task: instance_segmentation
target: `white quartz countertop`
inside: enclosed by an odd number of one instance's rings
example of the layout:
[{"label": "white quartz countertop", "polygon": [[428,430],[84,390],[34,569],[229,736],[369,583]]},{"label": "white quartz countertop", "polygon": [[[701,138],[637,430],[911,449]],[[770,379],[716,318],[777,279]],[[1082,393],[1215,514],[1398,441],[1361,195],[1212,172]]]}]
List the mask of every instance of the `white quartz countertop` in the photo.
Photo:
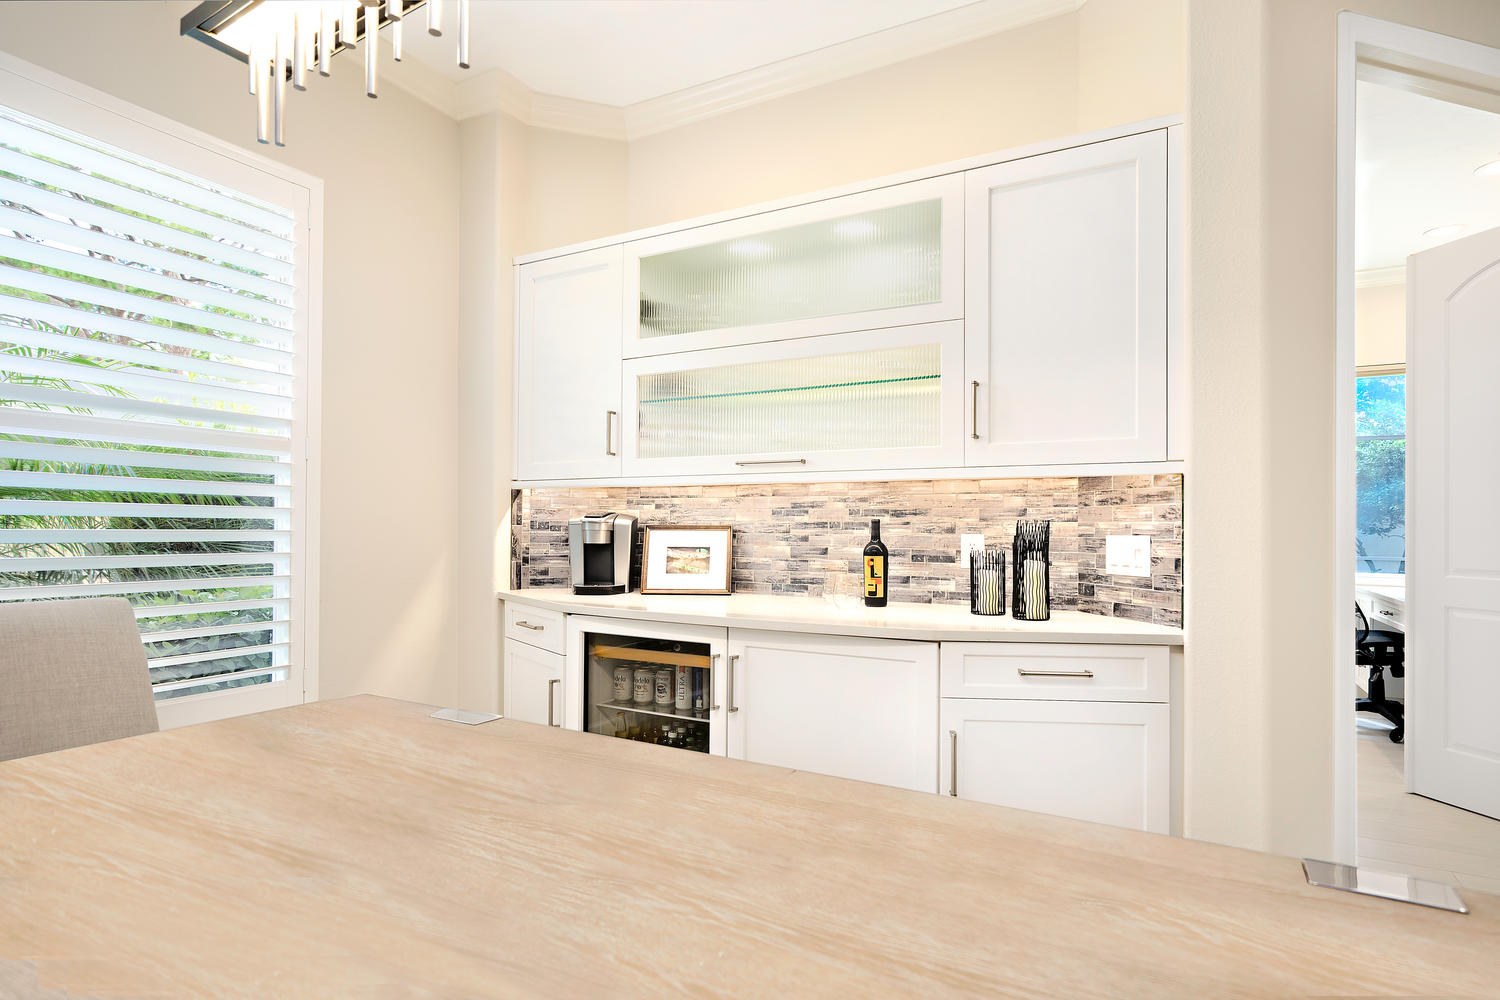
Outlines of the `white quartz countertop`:
[{"label": "white quartz countertop", "polygon": [[810,633],[937,641],[1093,642],[1164,645],[1183,645],[1182,629],[1071,611],[1054,611],[1049,622],[1018,621],[1008,616],[986,617],[971,614],[966,604],[891,604],[883,609],[853,608],[841,609],[820,598],[755,594],[723,596],[626,594],[616,596],[576,595],[561,587],[498,591],[497,598],[564,613],[686,624],[751,628]]}]

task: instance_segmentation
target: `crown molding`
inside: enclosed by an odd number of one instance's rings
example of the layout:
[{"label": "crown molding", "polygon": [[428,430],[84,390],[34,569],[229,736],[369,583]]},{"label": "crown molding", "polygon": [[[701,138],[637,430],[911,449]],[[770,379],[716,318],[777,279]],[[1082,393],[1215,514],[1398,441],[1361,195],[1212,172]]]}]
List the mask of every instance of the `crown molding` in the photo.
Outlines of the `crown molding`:
[{"label": "crown molding", "polygon": [[880,31],[629,106],[624,109],[626,137],[633,139],[661,132],[733,110],[774,99],[966,42],[1073,12],[1083,6],[1084,0],[1034,0],[1020,7],[1003,0],[982,0],[976,3]]},{"label": "crown molding", "polygon": [[463,119],[499,110],[533,127],[627,141],[662,132],[740,108],[758,104],[966,42],[1077,11],[1087,0],[1032,0],[1019,6],[1010,0],[981,0],[964,6],[628,106],[621,107],[534,92],[499,68],[455,83],[435,71],[408,60],[398,65],[384,60],[382,77],[455,119]]},{"label": "crown molding", "polygon": [[1354,285],[1358,288],[1397,285],[1406,283],[1406,264],[1402,264],[1373,268],[1356,271]]}]

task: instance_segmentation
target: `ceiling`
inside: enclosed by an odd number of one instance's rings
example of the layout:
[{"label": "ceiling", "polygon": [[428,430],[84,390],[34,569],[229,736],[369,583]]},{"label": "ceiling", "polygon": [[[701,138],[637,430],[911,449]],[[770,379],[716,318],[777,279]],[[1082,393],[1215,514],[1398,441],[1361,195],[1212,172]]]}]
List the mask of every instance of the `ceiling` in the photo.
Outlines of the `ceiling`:
[{"label": "ceiling", "polygon": [[532,125],[615,138],[635,138],[1079,9],[1086,0],[471,0],[470,70],[456,67],[452,0],[445,0],[445,33],[441,38],[427,35],[423,10],[414,11],[417,30],[405,32],[406,59],[386,79],[460,119],[500,109]]},{"label": "ceiling", "polygon": [[[1357,93],[1356,167],[1356,269],[1366,273],[1403,266],[1408,255],[1469,234],[1500,226],[1500,175],[1475,176],[1475,167],[1500,159],[1500,115],[1371,82],[1360,81]],[[1428,236],[1423,233],[1441,226],[1463,226],[1459,232]]]},{"label": "ceiling", "polygon": [[[473,73],[502,68],[535,92],[622,107],[973,4],[974,0],[624,0],[473,0],[471,7],[471,64]],[[412,56],[457,82],[465,73],[455,65],[452,37],[435,38],[423,32],[412,32],[407,46]],[[1026,0],[1010,0],[1011,7],[1029,6]]]}]

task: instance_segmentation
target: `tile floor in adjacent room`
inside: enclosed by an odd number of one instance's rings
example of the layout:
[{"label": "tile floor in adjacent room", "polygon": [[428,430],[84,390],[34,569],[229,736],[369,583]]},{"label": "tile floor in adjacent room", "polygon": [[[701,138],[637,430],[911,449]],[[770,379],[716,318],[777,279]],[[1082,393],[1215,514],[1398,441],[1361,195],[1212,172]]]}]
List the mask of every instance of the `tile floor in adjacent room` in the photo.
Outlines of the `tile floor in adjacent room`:
[{"label": "tile floor in adjacent room", "polygon": [[1403,745],[1391,743],[1383,730],[1361,725],[1358,737],[1358,866],[1437,880],[1468,888],[1500,894],[1500,821],[1405,792]]}]

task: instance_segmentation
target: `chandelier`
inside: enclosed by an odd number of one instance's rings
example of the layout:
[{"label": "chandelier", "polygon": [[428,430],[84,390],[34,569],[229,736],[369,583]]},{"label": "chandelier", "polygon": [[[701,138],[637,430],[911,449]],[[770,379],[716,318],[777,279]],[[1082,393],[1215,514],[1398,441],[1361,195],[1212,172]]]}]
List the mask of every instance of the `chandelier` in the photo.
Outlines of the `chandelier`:
[{"label": "chandelier", "polygon": [[[305,91],[311,72],[330,77],[333,55],[364,43],[366,93],[377,98],[380,29],[388,27],[392,57],[399,62],[403,55],[403,30],[415,11],[425,7],[427,33],[438,37],[443,34],[444,0],[209,0],[200,4],[181,19],[181,33],[197,38],[248,63],[248,92],[257,99],[257,141],[284,147],[287,87]],[[457,65],[469,68],[469,0],[456,0]]]}]

